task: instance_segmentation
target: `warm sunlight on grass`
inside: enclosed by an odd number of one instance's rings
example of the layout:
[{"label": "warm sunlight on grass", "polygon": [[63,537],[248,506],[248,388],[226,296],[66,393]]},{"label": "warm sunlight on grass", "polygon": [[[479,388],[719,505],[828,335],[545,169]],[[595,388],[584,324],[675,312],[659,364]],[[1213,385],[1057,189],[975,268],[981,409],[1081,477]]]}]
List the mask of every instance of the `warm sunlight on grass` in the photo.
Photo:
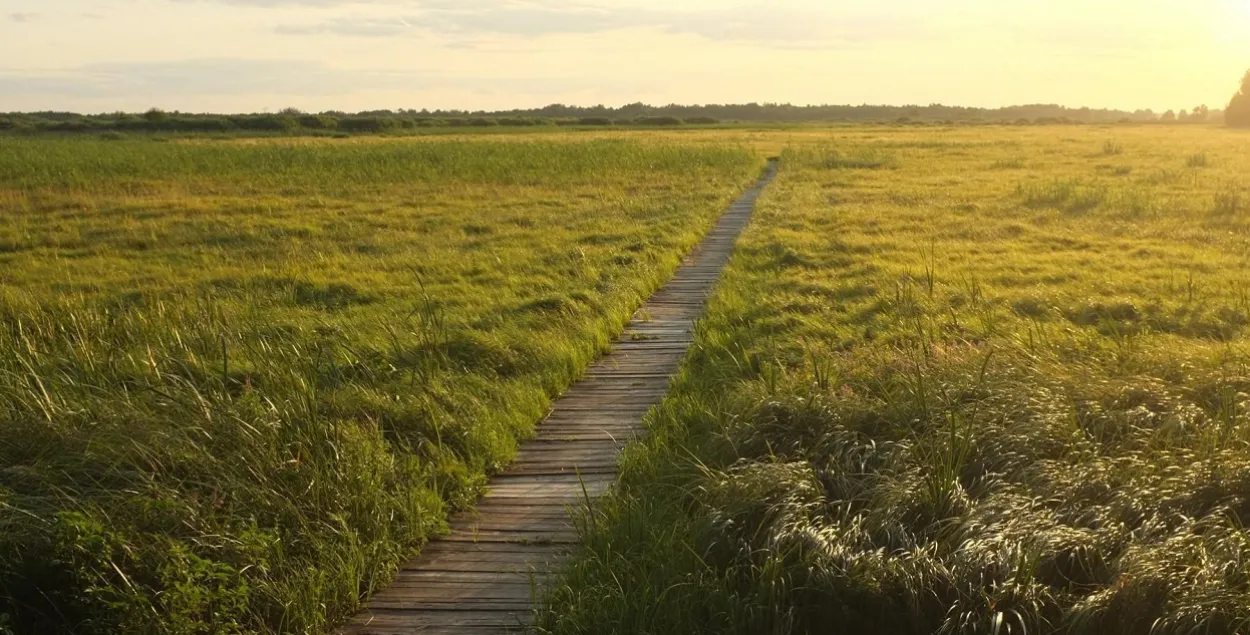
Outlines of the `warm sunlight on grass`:
[{"label": "warm sunlight on grass", "polygon": [[0,635],[59,632],[196,634],[325,632],[421,543],[442,531],[448,512],[474,502],[488,472],[505,465],[556,395],[576,377],[763,163],[740,147],[565,138],[501,143],[485,138],[421,142],[171,143],[153,140],[1,139],[0,157]]},{"label": "warm sunlight on grass", "polygon": [[1250,232],[1250,136],[1220,128],[1159,126],[949,129],[851,128],[793,140],[709,308],[684,372],[650,423],[651,436],[625,460],[620,492],[586,514],[585,553],[553,600],[546,624],[549,633],[931,633],[1137,635],[1151,633],[1244,634],[1250,621],[1250,366],[1250,282],[1245,274]]}]

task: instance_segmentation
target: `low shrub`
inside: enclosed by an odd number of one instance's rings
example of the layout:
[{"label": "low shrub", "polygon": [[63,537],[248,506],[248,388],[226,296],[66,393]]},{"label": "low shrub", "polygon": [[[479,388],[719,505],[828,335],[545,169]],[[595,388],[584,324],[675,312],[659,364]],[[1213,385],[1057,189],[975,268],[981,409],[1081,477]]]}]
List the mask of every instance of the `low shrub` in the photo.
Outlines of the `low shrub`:
[{"label": "low shrub", "polygon": [[652,126],[659,127],[678,126],[683,125],[683,121],[679,118],[672,116],[643,116],[635,119],[634,124],[642,126]]},{"label": "low shrub", "polygon": [[346,132],[357,133],[379,133],[389,131],[397,127],[397,123],[393,118],[381,117],[367,117],[357,116],[355,117],[345,117],[338,120],[338,129]]},{"label": "low shrub", "polygon": [[338,128],[338,120],[332,116],[322,115],[305,114],[298,117],[297,121],[301,127],[312,130],[332,130]]}]

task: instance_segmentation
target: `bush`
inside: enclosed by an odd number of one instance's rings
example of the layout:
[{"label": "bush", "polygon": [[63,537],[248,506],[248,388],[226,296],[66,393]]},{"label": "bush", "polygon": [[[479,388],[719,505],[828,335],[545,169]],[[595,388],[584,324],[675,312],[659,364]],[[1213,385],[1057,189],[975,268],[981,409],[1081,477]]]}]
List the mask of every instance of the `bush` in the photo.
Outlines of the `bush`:
[{"label": "bush", "polygon": [[714,125],[722,123],[718,118],[707,116],[698,116],[685,119],[685,123],[695,125]]},{"label": "bush", "polygon": [[297,120],[300,126],[308,129],[321,130],[331,130],[338,128],[338,120],[333,117],[322,115],[306,115],[299,116]]},{"label": "bush", "polygon": [[396,122],[393,118],[378,117],[359,116],[355,117],[346,117],[338,121],[338,129],[341,130],[354,133],[381,133],[392,129],[396,127]]},{"label": "bush", "polygon": [[270,114],[252,115],[238,116],[230,118],[231,123],[239,129],[243,130],[256,131],[287,132],[291,131],[298,127],[298,122],[292,117],[288,115]]},{"label": "bush", "polygon": [[181,130],[183,131],[206,132],[224,132],[232,129],[233,125],[229,120],[219,117],[199,117],[191,118],[187,117],[172,120],[166,129],[173,131]]},{"label": "bush", "polygon": [[49,123],[43,124],[42,129],[46,131],[57,132],[67,132],[74,133],[89,132],[95,130],[96,126],[91,122],[82,120],[76,120],[72,121],[68,121]]},{"label": "bush", "polygon": [[607,117],[584,117],[577,120],[578,125],[587,126],[613,126],[613,121]]},{"label": "bush", "polygon": [[1226,125],[1233,127],[1250,127],[1250,70],[1243,78],[1239,92],[1234,95],[1225,111],[1224,116]]},{"label": "bush", "polygon": [[498,122],[492,119],[482,118],[473,118],[467,121],[467,125],[473,127],[490,127],[497,126]]},{"label": "bush", "polygon": [[682,120],[673,116],[646,116],[635,119],[636,125],[649,126],[679,126],[683,124]]},{"label": "bush", "polygon": [[523,127],[550,125],[550,120],[541,118],[527,117],[506,117],[497,119],[498,124],[502,126]]}]

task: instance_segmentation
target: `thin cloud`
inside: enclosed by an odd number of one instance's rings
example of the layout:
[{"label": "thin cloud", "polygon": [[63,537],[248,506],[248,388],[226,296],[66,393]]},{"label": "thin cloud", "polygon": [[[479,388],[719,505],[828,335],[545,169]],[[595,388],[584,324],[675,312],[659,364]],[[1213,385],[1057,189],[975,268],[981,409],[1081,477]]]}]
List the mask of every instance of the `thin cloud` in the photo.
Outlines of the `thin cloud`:
[{"label": "thin cloud", "polygon": [[414,30],[412,26],[402,15],[388,19],[338,19],[310,25],[280,25],[274,29],[276,33],[284,35],[305,35],[328,34],[355,37],[390,37],[401,36]]},{"label": "thin cloud", "polygon": [[276,32],[289,35],[328,34],[356,37],[397,37],[409,35],[432,34],[462,38],[493,36],[532,38],[555,35],[588,35],[632,29],[650,29],[677,35],[694,35],[714,41],[747,43],[778,48],[821,48],[842,47],[902,38],[913,39],[927,36],[921,24],[904,16],[839,16],[817,9],[791,9],[763,5],[699,11],[664,11],[583,6],[554,7],[550,5],[479,1],[467,4],[425,4],[422,11],[385,18],[341,18],[309,24],[278,26]]},{"label": "thin cloud", "polygon": [[20,23],[25,23],[30,21],[37,17],[37,14],[33,13],[29,13],[15,12],[8,15],[9,21]]},{"label": "thin cloud", "polygon": [[[261,8],[293,7],[324,8],[342,6],[354,4],[372,4],[372,0],[207,0],[215,3],[235,6]],[[198,2],[202,0],[172,0],[176,2],[186,4]]]},{"label": "thin cloud", "polygon": [[345,95],[365,91],[391,91],[418,92],[439,89],[456,89],[472,91],[479,94],[552,95],[587,89],[611,90],[625,92],[652,90],[657,86],[606,79],[588,79],[557,77],[452,77],[403,71],[342,69],[307,61],[219,59],[204,59],[173,62],[91,64],[70,71],[40,74],[0,74],[0,94],[50,96],[60,98],[95,99],[134,97],[162,100],[201,96],[282,95],[309,97]]},{"label": "thin cloud", "polygon": [[320,96],[347,93],[357,88],[353,83],[353,75],[311,62],[294,61],[288,62],[251,60],[208,59],[176,62],[113,63],[90,64],[70,71],[42,74],[0,74],[0,91],[12,94],[38,94],[90,99],[131,94],[144,96],[235,95],[266,93],[283,93]]},{"label": "thin cloud", "polygon": [[1196,41],[1202,41],[1208,37],[1202,28],[1177,20],[1166,23],[1156,23],[1137,21],[1124,21],[1112,23],[1069,25],[1056,25],[1044,27],[1034,27],[1034,38],[1048,45],[1086,50],[1127,53],[1131,54],[1146,50],[1175,49],[1182,48]]}]

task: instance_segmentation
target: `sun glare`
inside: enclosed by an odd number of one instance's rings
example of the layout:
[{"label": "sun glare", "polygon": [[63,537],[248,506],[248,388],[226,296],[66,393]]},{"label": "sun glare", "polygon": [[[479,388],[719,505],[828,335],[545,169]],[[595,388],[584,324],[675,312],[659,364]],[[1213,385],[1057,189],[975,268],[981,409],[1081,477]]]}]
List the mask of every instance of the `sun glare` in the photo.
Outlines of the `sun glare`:
[{"label": "sun glare", "polygon": [[1240,36],[1250,36],[1250,0],[1227,0],[1230,7],[1228,13],[1230,17],[1229,21],[1225,26],[1234,33]]}]

